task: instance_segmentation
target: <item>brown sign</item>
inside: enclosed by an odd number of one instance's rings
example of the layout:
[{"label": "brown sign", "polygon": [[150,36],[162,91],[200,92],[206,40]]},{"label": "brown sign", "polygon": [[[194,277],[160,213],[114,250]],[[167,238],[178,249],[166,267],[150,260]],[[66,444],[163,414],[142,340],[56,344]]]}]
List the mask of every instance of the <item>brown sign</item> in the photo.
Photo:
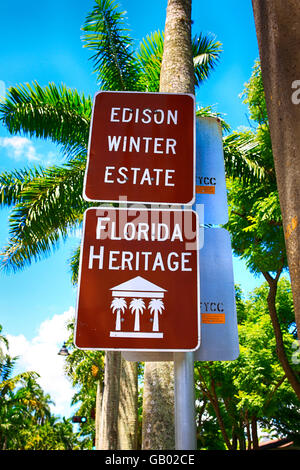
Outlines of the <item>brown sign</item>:
[{"label": "brown sign", "polygon": [[193,211],[101,208],[90,208],[85,212],[83,242],[81,252],[79,284],[76,319],[75,345],[84,349],[119,350],[186,351],[196,349],[199,345],[199,311],[198,248],[197,250],[198,228],[197,214]]},{"label": "brown sign", "polygon": [[98,92],[95,96],[92,116],[87,167],[84,185],[84,198],[90,201],[118,202],[124,200],[131,202],[138,202],[162,204],[193,204],[195,197],[195,110],[194,96],[187,94],[123,92]]}]

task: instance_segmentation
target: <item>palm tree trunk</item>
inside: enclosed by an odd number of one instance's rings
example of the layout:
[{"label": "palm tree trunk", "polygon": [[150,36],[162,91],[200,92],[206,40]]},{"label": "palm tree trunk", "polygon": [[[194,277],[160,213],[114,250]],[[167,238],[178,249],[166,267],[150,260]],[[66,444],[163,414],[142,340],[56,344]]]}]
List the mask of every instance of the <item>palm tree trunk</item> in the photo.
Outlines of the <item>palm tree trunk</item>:
[{"label": "palm tree trunk", "polygon": [[300,61],[299,54],[300,32],[300,15],[299,0],[252,0],[255,22],[260,54],[262,74],[266,98],[277,183],[285,234],[287,255],[290,274],[298,336],[300,331],[300,192],[300,167],[299,163],[300,145],[300,104],[293,100],[293,82],[300,80]]},{"label": "palm tree trunk", "polygon": [[137,450],[138,422],[138,366],[136,362],[129,362],[122,358],[121,359],[121,368],[120,391],[119,409],[118,428],[119,443],[118,448],[122,450]]},{"label": "palm tree trunk", "polygon": [[168,0],[167,12],[165,28],[164,50],[161,69],[160,84],[160,91],[174,93],[190,93],[194,94],[195,90],[194,68],[191,44],[191,16],[192,0]]},{"label": "palm tree trunk", "polygon": [[145,362],[143,405],[142,438],[142,450],[173,450],[175,446],[174,415],[174,368],[172,362]]},{"label": "palm tree trunk", "polygon": [[118,449],[118,415],[119,405],[120,383],[121,357],[121,353],[116,351],[107,351],[105,355],[104,389],[103,393],[100,430],[99,445],[99,450],[114,450]]},{"label": "palm tree trunk", "polygon": [[95,447],[97,450],[100,449],[100,434],[101,418],[102,402],[103,394],[102,385],[100,380],[99,378],[97,385],[96,400],[95,421]]},{"label": "palm tree trunk", "polygon": [[[144,376],[143,434],[143,449],[159,449],[163,450],[174,449],[175,445],[174,404],[174,362],[146,362]],[[194,70],[191,43],[191,0],[168,0],[165,30],[164,50],[162,62],[160,81],[160,92],[183,93],[194,93]]]}]

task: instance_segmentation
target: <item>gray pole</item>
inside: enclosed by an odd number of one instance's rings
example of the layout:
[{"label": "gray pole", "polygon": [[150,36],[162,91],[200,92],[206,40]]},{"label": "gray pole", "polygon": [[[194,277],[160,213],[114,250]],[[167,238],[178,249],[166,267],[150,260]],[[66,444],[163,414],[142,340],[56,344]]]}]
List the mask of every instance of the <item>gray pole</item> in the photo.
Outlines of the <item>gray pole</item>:
[{"label": "gray pole", "polygon": [[195,408],[194,377],[194,352],[187,352],[185,353],[179,352],[174,354],[175,395],[175,446],[176,450],[197,450],[196,435]]}]

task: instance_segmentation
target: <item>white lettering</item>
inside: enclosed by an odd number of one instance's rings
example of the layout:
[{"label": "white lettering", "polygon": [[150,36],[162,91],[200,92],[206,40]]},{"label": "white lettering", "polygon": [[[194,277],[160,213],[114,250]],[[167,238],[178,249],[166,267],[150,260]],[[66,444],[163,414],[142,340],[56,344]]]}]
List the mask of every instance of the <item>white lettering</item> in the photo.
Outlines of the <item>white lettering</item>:
[{"label": "white lettering", "polygon": [[110,218],[106,217],[98,217],[97,220],[96,235],[96,239],[101,239],[101,230],[104,230],[106,227],[106,222],[105,225],[102,225],[102,221],[110,221]]},{"label": "white lettering", "polygon": [[109,180],[108,177],[112,175],[111,171],[109,170],[113,170],[116,168],[113,166],[106,166],[105,170],[104,183],[114,183],[114,180]]},{"label": "white lettering", "polygon": [[175,224],[173,232],[171,239],[171,241],[174,241],[176,238],[180,240],[181,241],[183,241],[183,238],[181,228],[179,224]]},{"label": "white lettering", "polygon": [[[162,124],[162,123],[164,120],[164,112],[161,110],[159,109],[154,111],[154,122],[157,124]],[[158,119],[158,115],[160,112],[160,120]]]},{"label": "white lettering", "polygon": [[[169,237],[169,229],[167,225],[163,223],[158,223],[157,226],[157,241],[164,241],[168,239]],[[164,236],[162,233],[162,229],[164,229]]]},{"label": "white lettering", "polygon": [[147,270],[148,270],[148,265],[149,255],[152,255],[152,252],[143,252],[140,254],[144,255],[145,258],[144,263],[144,269]]},{"label": "white lettering", "polygon": [[174,187],[176,185],[173,181],[175,174],[175,170],[167,169],[166,170],[157,168],[152,170],[145,168],[141,173],[141,168],[137,168],[133,167],[131,168],[123,167],[117,168],[114,166],[106,166],[104,176],[104,183],[112,183],[116,182],[120,184],[124,184],[127,183],[141,185],[145,184],[159,186],[170,186]]},{"label": "white lettering", "polygon": [[145,181],[147,181],[148,185],[152,185],[151,179],[150,172],[148,168],[146,168],[144,172],[143,176],[140,182],[141,185],[144,184]]},{"label": "white lettering", "polygon": [[163,152],[163,150],[158,150],[158,148],[161,148],[162,144],[161,142],[165,141],[164,140],[164,138],[155,138],[154,141],[154,153],[158,153],[162,154]]},{"label": "white lettering", "polygon": [[179,266],[179,262],[174,260],[172,264],[172,259],[173,257],[178,258],[178,254],[174,252],[171,252],[168,256],[167,261],[167,265],[169,270],[172,271],[177,271]]},{"label": "white lettering", "polygon": [[[132,110],[129,108],[123,108],[122,117],[122,122],[130,122],[132,119]],[[127,112],[127,116],[126,118],[126,114]]]},{"label": "white lettering", "polygon": [[[124,238],[129,241],[134,239],[135,237],[135,225],[131,222],[129,222],[125,224],[124,229]],[[130,229],[131,235],[129,232],[129,227],[131,230]]]},{"label": "white lettering", "polygon": [[152,137],[143,137],[143,139],[145,142],[145,153],[148,153],[149,147],[149,143],[152,139]]},{"label": "white lettering", "polygon": [[89,258],[88,269],[93,269],[93,263],[94,259],[98,259],[99,260],[98,269],[103,269],[103,258],[104,248],[102,245],[100,248],[99,255],[95,255],[94,252],[94,246],[92,245],[91,244],[90,249]]},{"label": "white lettering", "polygon": [[131,168],[131,169],[133,172],[133,184],[136,184],[137,178],[137,172],[141,170],[140,168]]},{"label": "white lettering", "polygon": [[166,141],[166,153],[169,154],[169,149],[171,148],[173,154],[176,154],[176,150],[175,149],[176,143],[177,143],[175,139],[169,138],[167,138]]},{"label": "white lettering", "polygon": [[111,111],[111,117],[110,121],[113,122],[120,122],[119,119],[115,119],[116,112],[120,110],[120,108],[112,108]]},{"label": "white lettering", "polygon": [[113,266],[113,262],[115,262],[118,260],[114,256],[120,254],[120,251],[110,251],[109,254],[109,260],[108,269],[111,270],[119,270],[119,266]]},{"label": "white lettering", "polygon": [[148,114],[152,112],[151,111],[150,109],[144,109],[142,113],[143,116],[146,116],[146,119],[142,118],[141,121],[146,124],[151,122],[151,114]]},{"label": "white lettering", "polygon": [[190,267],[186,267],[186,265],[189,261],[189,260],[185,258],[192,255],[193,254],[187,252],[183,253],[182,252],[181,259],[182,271],[192,271],[192,268]]},{"label": "white lettering", "polygon": [[148,241],[148,239],[149,225],[146,223],[139,223],[138,225],[138,229],[137,238],[138,240],[142,240],[142,233],[143,235],[143,239],[147,241]]},{"label": "white lettering", "polygon": [[126,269],[126,263],[129,270],[132,270],[132,267],[131,262],[133,258],[133,253],[128,251],[124,251],[123,253],[122,251],[122,263],[121,268],[122,270]]},{"label": "white lettering", "polygon": [[159,251],[156,255],[155,259],[153,264],[152,271],[154,271],[158,268],[156,267],[159,266],[163,272],[165,270],[163,262],[161,253]]},{"label": "white lettering", "polygon": [[[169,252],[168,254],[160,252],[154,253],[150,252],[128,251],[118,251],[110,250],[106,256],[103,245],[99,249],[99,254],[95,254],[95,248],[92,244],[90,248],[88,264],[88,269],[91,269],[95,268],[101,270],[106,267],[110,270],[125,270],[125,269],[138,271],[142,269],[146,271],[150,270],[154,271],[158,270],[163,271],[167,270],[172,271],[192,271],[192,268],[189,263],[190,263],[191,252],[185,252],[181,253],[173,252]],[[208,311],[210,306],[211,311],[223,311],[222,303],[206,302],[201,302],[202,311]],[[98,264],[94,265],[94,260],[98,260]],[[131,240],[132,233],[128,239]],[[145,233],[146,227],[143,227]]]},{"label": "white lettering", "polygon": [[138,152],[161,154],[169,155],[171,153],[176,155],[176,150],[175,148],[177,143],[175,139],[171,138],[167,138],[159,137],[153,138],[149,136],[138,137],[130,136],[115,136],[108,135],[108,148],[109,152],[116,152],[120,151],[125,152]]},{"label": "white lettering", "polygon": [[166,170],[165,181],[165,186],[175,186],[175,184],[173,183],[169,183],[169,180],[173,178],[173,175],[168,174],[171,173],[175,173],[175,170]]},{"label": "white lettering", "polygon": [[167,123],[170,124],[172,120],[175,125],[177,125],[177,123],[178,111],[176,110],[174,111],[174,115],[171,110],[168,110],[167,119]]},{"label": "white lettering", "polygon": [[[160,125],[164,123],[168,125],[178,125],[178,110],[171,110],[169,109],[165,111],[161,109],[155,109],[154,111],[148,108],[140,110],[139,108],[133,109],[125,107],[124,108],[116,107],[111,107],[110,122],[122,122],[127,123],[132,121],[132,120],[136,123],[141,122],[145,124],[153,123]],[[296,87],[292,85],[294,88]]]},{"label": "white lettering", "polygon": [[[127,183],[125,182],[128,180],[127,173],[128,169],[125,167],[120,167],[118,171],[118,173],[122,176],[123,176],[124,179],[122,180],[119,178],[117,178],[117,182],[121,184]],[[124,173],[125,171],[126,173],[126,174]]]},{"label": "white lettering", "polygon": [[132,135],[130,138],[129,148],[129,152],[132,152],[133,146],[135,147],[135,151],[138,152],[139,152],[140,148],[140,138],[139,136],[136,140]]},{"label": "white lettering", "polygon": [[118,151],[119,145],[120,145],[121,137],[122,136],[112,136],[108,135],[108,147],[110,152],[113,151]]},{"label": "white lettering", "polygon": [[121,237],[117,237],[116,234],[116,223],[113,221],[112,220],[111,227],[111,239],[114,240],[121,240]]}]

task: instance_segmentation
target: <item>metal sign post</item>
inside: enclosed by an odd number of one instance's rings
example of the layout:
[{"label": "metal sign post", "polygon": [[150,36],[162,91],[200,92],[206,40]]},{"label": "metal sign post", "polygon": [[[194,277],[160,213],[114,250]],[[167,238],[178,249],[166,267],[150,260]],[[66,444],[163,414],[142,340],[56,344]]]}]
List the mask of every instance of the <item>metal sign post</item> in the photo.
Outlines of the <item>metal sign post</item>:
[{"label": "metal sign post", "polygon": [[[231,248],[227,233],[209,228],[210,244],[202,246],[197,215],[203,224],[202,211],[204,206],[204,223],[215,225],[227,223],[228,217],[221,128],[217,120],[206,118],[197,119],[197,139],[195,135],[196,124],[194,96],[190,94],[122,92],[100,92],[95,95],[91,124],[87,168],[85,176],[83,198],[90,201],[155,204],[157,208],[117,208],[108,207],[91,208],[86,210],[81,255],[75,333],[76,346],[85,349],[120,350],[127,361],[174,361],[175,387],[175,428],[176,450],[193,450],[197,449],[195,414],[194,360],[231,360],[237,356],[236,313],[234,309],[234,288],[230,255]],[[224,255],[226,268],[226,289],[220,289],[221,267],[217,280],[218,262],[224,265]],[[158,205],[183,205],[187,209],[160,209]],[[200,290],[202,299],[201,320],[204,327],[200,334]],[[224,311],[216,311],[216,299],[224,307]],[[224,236],[227,248],[225,253],[219,247],[224,245]],[[223,342],[218,341],[218,335],[222,336]],[[201,250],[208,255],[201,257]]]},{"label": "metal sign post", "polygon": [[187,352],[185,353],[174,353],[174,364],[175,386],[175,446],[176,450],[196,450],[197,448],[196,434],[195,411],[194,373],[194,352]]}]

